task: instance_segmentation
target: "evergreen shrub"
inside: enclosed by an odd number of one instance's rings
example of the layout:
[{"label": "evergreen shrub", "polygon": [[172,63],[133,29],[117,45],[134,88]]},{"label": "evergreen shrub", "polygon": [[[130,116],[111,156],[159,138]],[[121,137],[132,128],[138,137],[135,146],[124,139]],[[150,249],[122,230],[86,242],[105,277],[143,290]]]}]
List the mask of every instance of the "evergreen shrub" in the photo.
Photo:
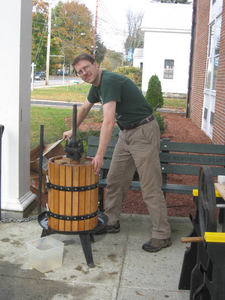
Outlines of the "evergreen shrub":
[{"label": "evergreen shrub", "polygon": [[161,83],[157,75],[152,75],[148,83],[148,87],[145,98],[147,98],[146,99],[153,109],[154,111],[158,108],[164,107],[163,106],[163,96],[162,92]]}]

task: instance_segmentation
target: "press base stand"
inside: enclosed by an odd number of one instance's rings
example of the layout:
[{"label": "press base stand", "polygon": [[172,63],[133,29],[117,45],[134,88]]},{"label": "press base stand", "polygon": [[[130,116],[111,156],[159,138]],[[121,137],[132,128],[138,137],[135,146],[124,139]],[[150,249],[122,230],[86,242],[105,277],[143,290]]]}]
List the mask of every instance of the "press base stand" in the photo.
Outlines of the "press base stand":
[{"label": "press base stand", "polygon": [[41,213],[38,217],[38,221],[40,225],[43,229],[41,236],[42,237],[48,236],[49,235],[58,233],[61,234],[68,234],[72,235],[73,234],[79,234],[80,239],[88,267],[93,268],[95,267],[93,259],[91,244],[91,242],[94,242],[94,238],[93,234],[94,234],[105,227],[107,223],[108,219],[108,218],[104,213],[100,212],[98,212],[98,223],[96,227],[94,229],[86,231],[75,231],[77,232],[71,231],[72,232],[64,231],[60,231],[54,230],[48,226],[48,219],[49,221],[48,212],[47,211]]}]

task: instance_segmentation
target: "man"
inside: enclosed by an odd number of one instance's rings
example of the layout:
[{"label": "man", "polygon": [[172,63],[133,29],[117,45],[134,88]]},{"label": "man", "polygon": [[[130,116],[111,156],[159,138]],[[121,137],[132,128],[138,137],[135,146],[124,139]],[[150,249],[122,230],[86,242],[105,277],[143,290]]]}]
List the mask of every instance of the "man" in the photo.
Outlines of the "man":
[{"label": "man", "polygon": [[[171,235],[170,226],[167,220],[167,209],[163,193],[161,189],[162,183],[162,178],[159,157],[160,133],[159,127],[157,122],[152,115],[152,109],[138,88],[131,80],[124,76],[118,74],[100,70],[94,58],[88,54],[84,53],[75,58],[73,65],[80,77],[86,82],[92,84],[87,99],[79,110],[77,116],[77,129],[92,107],[97,102],[103,103],[103,121],[100,134],[100,140],[97,152],[93,162],[95,174],[98,174],[104,163],[103,159],[113,132],[115,117],[120,128],[120,132],[118,142],[115,148],[109,172],[107,178],[106,198],[105,199],[105,213],[108,217],[108,222],[106,226],[100,233],[118,233],[120,230],[120,215],[122,208],[122,202],[127,193],[135,171],[137,169],[139,176],[143,198],[147,206],[153,224],[152,233],[152,238],[142,246],[142,249],[151,252],[155,252],[171,245]],[[63,133],[63,138],[72,137],[72,130]]]}]

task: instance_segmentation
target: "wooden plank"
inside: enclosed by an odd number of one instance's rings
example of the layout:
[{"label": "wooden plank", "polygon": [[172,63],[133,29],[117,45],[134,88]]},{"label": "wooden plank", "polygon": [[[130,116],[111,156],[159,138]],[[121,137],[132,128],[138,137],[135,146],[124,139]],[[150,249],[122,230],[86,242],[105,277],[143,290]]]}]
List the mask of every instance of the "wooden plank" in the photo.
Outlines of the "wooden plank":
[{"label": "wooden plank", "polygon": [[205,165],[212,165],[221,166],[225,166],[225,155],[224,157],[220,156],[214,156],[216,155],[211,156],[207,155],[199,155],[197,154],[195,155],[183,153],[184,154],[170,153],[161,153],[159,154],[160,158],[160,162],[176,163],[185,164]]},{"label": "wooden plank", "polygon": [[[53,212],[54,210],[54,190],[52,189],[50,189],[48,193],[48,202],[49,210]],[[49,180],[50,182],[54,181],[54,163],[52,162],[48,162],[48,172]],[[50,217],[48,222],[48,226],[53,229],[53,219],[54,218]]]},{"label": "wooden plank", "polygon": [[167,184],[163,184],[162,187],[163,192],[168,193],[183,194],[187,194],[192,195],[192,193],[193,189],[197,189],[199,187],[197,186],[182,185],[178,184],[171,184],[165,183]]},{"label": "wooden plank", "polygon": [[[72,192],[68,192],[70,191],[66,192],[66,207],[65,211],[67,216],[71,216],[72,214]],[[66,165],[66,186],[71,187],[72,185],[72,166],[70,165]],[[70,221],[65,221],[65,231],[69,231],[68,232],[72,230],[72,222]]]},{"label": "wooden plank", "polygon": [[[98,210],[98,188],[94,188],[96,189],[91,190],[91,212],[93,212],[93,213]],[[95,175],[94,170],[93,164],[91,167],[91,179],[92,183],[97,183],[98,181],[98,175]],[[90,224],[91,228],[92,229],[96,227],[98,222],[98,217],[96,216],[90,220]]]},{"label": "wooden plank", "polygon": [[[78,216],[79,214],[79,192],[73,192],[72,197],[72,215],[74,216]],[[73,185],[74,187],[78,187],[79,185],[79,165],[75,165],[77,166],[73,166]],[[79,226],[78,225],[79,221],[72,221],[72,231],[74,231],[75,232],[79,230]]]},{"label": "wooden plank", "polygon": [[215,188],[219,193],[224,200],[225,200],[225,183],[215,183],[214,186],[215,184]]},{"label": "wooden plank", "polygon": [[[91,210],[91,190],[89,190],[85,192],[85,215],[88,214],[90,214]],[[92,180],[91,175],[92,165],[90,164],[88,165],[86,165],[85,174],[85,186],[91,185],[93,183]],[[85,220],[85,230],[90,230],[90,220],[88,219],[89,220]]]},{"label": "wooden plank", "polygon": [[[59,191],[59,214],[61,215],[65,215],[66,196],[66,192],[62,191]],[[65,186],[66,182],[66,170],[65,165],[60,165],[60,186]],[[65,221],[63,220],[59,220],[59,230],[61,231],[65,231]]]},{"label": "wooden plank", "polygon": [[[85,214],[85,193],[86,192],[82,191],[80,192],[79,193],[79,214],[80,216]],[[79,180],[80,185],[78,186],[85,186],[85,165],[80,165],[80,169]],[[84,221],[80,220],[82,221],[79,221],[79,231],[84,231],[85,229]]]},{"label": "wooden plank", "polygon": [[[198,176],[199,174],[199,172],[200,166],[190,165],[181,165],[161,163],[161,169],[162,173],[170,174],[189,175],[194,175]],[[213,167],[211,167],[212,174],[214,177],[220,175],[225,175],[225,168]]]},{"label": "wooden plank", "polygon": [[[225,145],[200,144],[190,143],[181,143],[166,141],[161,141],[160,144],[160,159],[162,171],[162,175],[164,179],[162,189],[165,193],[188,194],[192,195],[193,189],[198,189],[198,187],[186,185],[166,183],[167,174],[189,175],[199,176],[200,167],[204,165],[209,165],[213,176],[216,177],[219,175],[225,175]],[[104,159],[104,164],[101,170],[101,174],[105,174],[109,170],[114,149],[118,139],[111,139],[110,144],[106,152]],[[90,137],[88,141],[88,152],[90,156],[94,157],[96,153],[99,142],[99,137]],[[107,177],[104,175],[99,178],[99,188],[105,189],[108,180],[102,179]],[[130,188],[132,190],[141,190],[140,183],[139,181],[132,181]]]},{"label": "wooden plank", "polygon": [[[172,184],[166,183],[162,185],[162,190],[167,193],[187,194],[192,194],[193,189],[198,189],[198,186],[193,186],[177,184]],[[132,181],[132,182],[129,188],[131,190],[141,190],[140,182],[138,181]],[[107,182],[107,180],[105,179],[100,179],[99,182],[99,188],[106,188]]]},{"label": "wooden plank", "polygon": [[185,152],[195,153],[212,154],[219,154],[224,155],[225,153],[225,145],[204,144],[186,143],[182,143],[166,141],[161,141],[160,144],[160,150],[163,151]]},{"label": "wooden plank", "polygon": [[[94,146],[98,146],[99,144],[99,137],[91,136],[90,138],[89,136],[88,143],[88,147],[89,145]],[[113,138],[110,140],[109,147],[115,147],[116,144],[118,140],[117,138]]]},{"label": "wooden plank", "polygon": [[[99,189],[97,188],[95,189],[94,190],[94,200],[93,207],[94,211],[97,211],[98,209],[98,205]],[[94,166],[93,168],[92,175],[94,177],[94,181],[96,184],[99,180],[99,176],[94,173]],[[98,216],[97,216],[92,220],[94,220],[93,223],[94,223],[93,227],[95,228],[98,224]]]},{"label": "wooden plank", "polygon": [[[54,212],[54,213],[59,214],[59,190],[53,190]],[[59,185],[60,179],[60,165],[56,164],[54,164],[54,184]],[[53,226],[54,230],[59,230],[59,220],[55,218],[53,218]]]},{"label": "wooden plank", "polygon": [[88,146],[87,151],[87,156],[90,157],[95,157],[96,153],[98,148],[96,147]]},{"label": "wooden plank", "polygon": [[[97,147],[88,146],[87,152],[87,156],[91,157],[95,157],[96,154],[98,149]],[[104,156],[104,158],[112,158],[113,153],[114,149],[115,148],[108,148],[105,153]]]},{"label": "wooden plank", "polygon": [[[161,141],[160,144],[160,150],[163,151],[185,152],[195,153],[212,154],[217,154],[224,155],[225,153],[225,145],[204,144],[190,143],[184,143],[165,141]],[[96,146],[96,148],[99,144],[99,137],[90,136],[88,140],[88,147],[91,146]],[[115,147],[116,144],[118,140],[117,138],[112,138],[109,143],[109,147]]]},{"label": "wooden plank", "polygon": [[109,170],[111,162],[111,160],[104,160],[104,164],[102,168],[103,169]]}]

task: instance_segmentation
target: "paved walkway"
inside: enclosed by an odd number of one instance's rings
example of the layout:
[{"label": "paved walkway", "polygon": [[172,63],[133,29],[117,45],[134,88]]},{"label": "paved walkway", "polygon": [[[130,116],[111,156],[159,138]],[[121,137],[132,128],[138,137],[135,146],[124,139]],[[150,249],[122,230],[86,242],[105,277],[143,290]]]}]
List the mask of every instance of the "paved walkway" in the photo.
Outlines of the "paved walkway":
[{"label": "paved walkway", "polygon": [[58,234],[52,235],[53,238],[64,242],[63,266],[43,274],[29,266],[26,242],[40,237],[42,229],[36,220],[22,223],[0,223],[1,238],[0,243],[0,271],[1,277],[0,300],[40,300],[44,299],[59,300],[71,299],[82,300],[161,300],[165,299],[176,300],[189,300],[189,291],[178,290],[178,286],[184,253],[187,245],[181,243],[181,237],[188,235],[192,228],[190,218],[182,218],[168,217],[172,230],[172,246],[155,253],[149,253],[142,250],[142,244],[148,240],[151,227],[150,222],[150,217],[145,215],[123,214],[121,221],[121,231],[117,234],[107,234],[95,236],[95,243],[91,243],[95,268],[89,268],[86,263],[78,235],[70,235]]}]

